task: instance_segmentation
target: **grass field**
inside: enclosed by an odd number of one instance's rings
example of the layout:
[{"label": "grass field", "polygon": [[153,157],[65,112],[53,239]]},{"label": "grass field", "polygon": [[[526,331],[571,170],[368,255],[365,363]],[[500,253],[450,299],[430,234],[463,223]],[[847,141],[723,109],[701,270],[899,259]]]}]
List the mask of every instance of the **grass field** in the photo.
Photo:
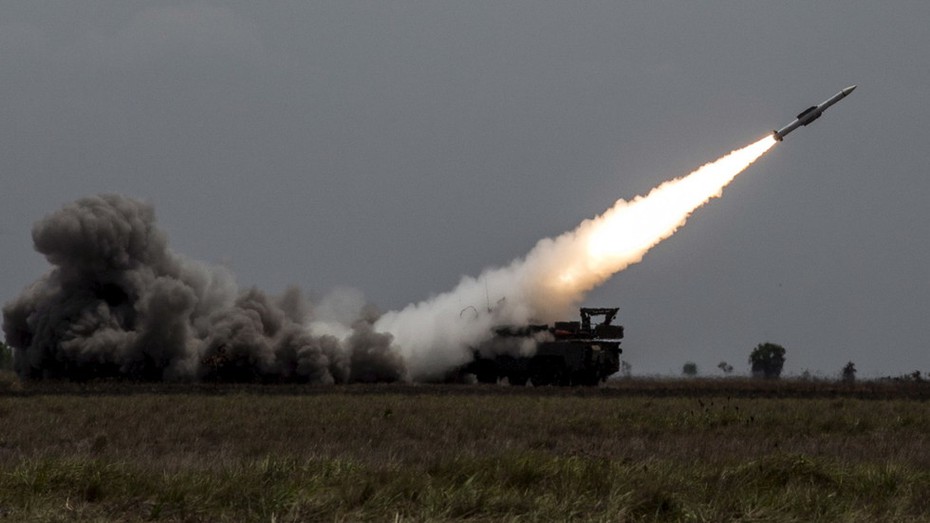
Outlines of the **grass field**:
[{"label": "grass field", "polygon": [[38,521],[447,521],[664,521],[668,520],[827,521],[930,520],[930,422],[923,384],[862,384],[846,387],[823,383],[716,380],[629,381],[598,389],[521,388],[500,386],[170,386],[110,384],[21,384],[8,377],[0,385],[0,519]]}]

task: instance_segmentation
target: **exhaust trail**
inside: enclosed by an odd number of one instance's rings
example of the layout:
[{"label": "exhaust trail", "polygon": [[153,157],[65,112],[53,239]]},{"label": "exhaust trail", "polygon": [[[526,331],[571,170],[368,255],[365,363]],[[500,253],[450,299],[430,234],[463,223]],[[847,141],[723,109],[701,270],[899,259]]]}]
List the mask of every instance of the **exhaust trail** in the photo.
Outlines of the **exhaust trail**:
[{"label": "exhaust trail", "polygon": [[[567,313],[571,307],[577,306],[588,292],[628,266],[639,262],[650,249],[676,232],[694,211],[713,198],[721,196],[723,189],[739,174],[778,142],[770,135],[752,144],[731,152],[683,177],[664,182],[644,196],[638,196],[629,201],[621,199],[601,215],[584,221],[578,227],[557,237],[540,240],[524,258],[515,260],[505,267],[488,269],[477,277],[464,277],[453,290],[385,314],[375,322],[374,330],[392,334],[412,380],[437,378],[449,369],[467,362],[471,357],[469,348],[488,339],[494,326],[549,321]],[[500,298],[492,308],[475,308],[486,303],[488,290],[493,302]]]},{"label": "exhaust trail", "polygon": [[[294,289],[277,298],[257,289],[242,289],[226,270],[182,257],[168,247],[166,234],[157,227],[152,205],[120,195],[102,195],[81,199],[37,221],[33,229],[34,248],[50,262],[50,269],[2,309],[4,338],[14,348],[17,374],[29,379],[69,379],[120,378],[147,381],[250,381],[336,383],[435,379],[471,359],[471,349],[490,339],[494,327],[552,321],[580,303],[586,293],[629,265],[641,261],[647,251],[681,227],[693,211],[720,193],[736,176],[777,142],[772,135],[704,166],[684,177],[663,183],[647,195],[616,202],[612,208],[559,236],[541,240],[526,256],[500,268],[487,269],[477,277],[465,277],[453,290],[380,316],[359,297],[341,292],[311,308]],[[496,344],[494,350],[529,356],[536,348],[531,344]]]}]

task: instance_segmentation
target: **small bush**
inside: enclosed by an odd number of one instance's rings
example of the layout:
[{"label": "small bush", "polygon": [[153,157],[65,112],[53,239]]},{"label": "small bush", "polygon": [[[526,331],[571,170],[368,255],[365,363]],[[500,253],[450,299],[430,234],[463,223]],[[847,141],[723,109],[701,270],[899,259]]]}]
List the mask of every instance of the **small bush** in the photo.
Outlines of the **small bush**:
[{"label": "small bush", "polygon": [[841,372],[841,378],[843,382],[848,383],[854,383],[856,379],[856,373],[857,371],[853,362],[849,361],[843,368]]},{"label": "small bush", "polygon": [[693,377],[697,376],[698,372],[698,368],[696,363],[688,361],[683,365],[682,374],[687,377]]}]

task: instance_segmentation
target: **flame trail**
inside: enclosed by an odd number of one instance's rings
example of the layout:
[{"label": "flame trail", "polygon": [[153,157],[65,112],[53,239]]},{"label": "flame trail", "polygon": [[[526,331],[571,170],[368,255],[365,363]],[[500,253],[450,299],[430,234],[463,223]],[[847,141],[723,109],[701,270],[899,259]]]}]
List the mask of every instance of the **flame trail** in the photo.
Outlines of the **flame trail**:
[{"label": "flame trail", "polygon": [[[670,236],[686,222],[691,213],[712,198],[721,196],[723,189],[741,172],[777,143],[771,135],[703,166],[686,176],[662,183],[645,196],[638,196],[630,201],[620,199],[606,212],[555,238],[542,239],[523,259],[516,260],[506,267],[485,270],[478,278],[466,277],[451,291],[385,314],[374,325],[378,331],[391,333],[405,360],[412,380],[433,377],[449,368],[466,362],[470,357],[468,348],[486,339],[494,325],[546,321],[565,313],[569,307],[580,303],[586,293],[629,265],[639,262],[651,248]],[[485,303],[487,289],[492,289],[495,296],[505,296],[496,306],[484,312],[477,312],[474,305]]]}]

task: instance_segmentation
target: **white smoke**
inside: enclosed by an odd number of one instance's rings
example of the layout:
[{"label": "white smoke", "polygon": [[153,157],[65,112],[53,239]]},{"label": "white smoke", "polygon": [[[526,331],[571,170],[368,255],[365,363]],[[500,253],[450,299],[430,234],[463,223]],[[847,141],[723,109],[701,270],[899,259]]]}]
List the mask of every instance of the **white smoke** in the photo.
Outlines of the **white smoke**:
[{"label": "white smoke", "polygon": [[[630,201],[618,200],[612,208],[597,217],[584,221],[575,229],[552,239],[543,239],[522,259],[513,260],[507,267],[488,269],[476,278],[466,277],[451,291],[385,314],[375,324],[375,330],[392,334],[412,379],[436,378],[448,369],[467,362],[471,357],[470,349],[489,338],[493,327],[500,325],[547,321],[570,313],[571,308],[578,305],[587,292],[630,265],[641,261],[646,252],[684,225],[691,213],[712,198],[720,196],[724,187],[777,142],[770,135],[752,144],[705,165],[686,176],[665,182],[645,196],[638,196]],[[489,310],[477,306],[487,302],[488,289],[506,298]]]}]

